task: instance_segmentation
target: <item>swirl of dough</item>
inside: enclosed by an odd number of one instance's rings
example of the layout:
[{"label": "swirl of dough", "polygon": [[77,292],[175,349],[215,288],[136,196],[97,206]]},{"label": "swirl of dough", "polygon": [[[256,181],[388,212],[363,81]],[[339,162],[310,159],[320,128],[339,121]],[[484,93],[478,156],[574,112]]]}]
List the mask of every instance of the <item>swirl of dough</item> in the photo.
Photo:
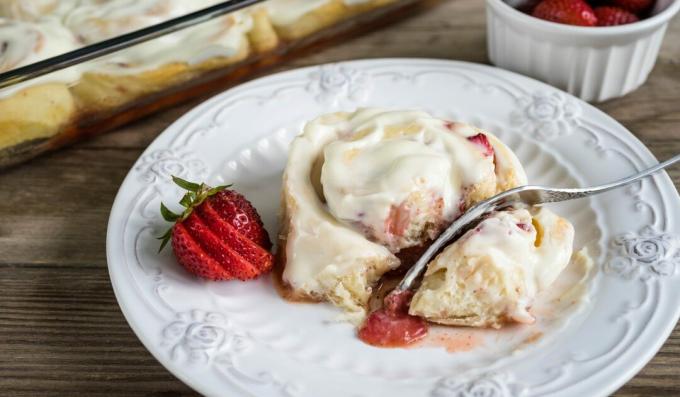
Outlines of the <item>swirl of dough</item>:
[{"label": "swirl of dough", "polygon": [[117,36],[155,24],[160,23],[172,18],[184,15],[196,9],[196,2],[174,0],[82,0],[80,4],[65,16],[64,24],[75,33],[77,37],[87,44],[93,43]]},{"label": "swirl of dough", "polygon": [[[12,21],[0,18],[0,72],[7,71],[76,49],[79,44],[71,32],[61,26],[56,20],[48,19],[37,22]],[[66,74],[60,72],[60,76],[72,75],[66,80],[71,80],[77,77],[72,70],[66,69]]]},{"label": "swirl of dough", "polygon": [[[210,60],[229,58],[235,60],[245,57],[248,45],[246,35],[252,24],[251,18],[245,13],[233,13],[182,31],[176,32],[125,50],[91,64],[87,69],[105,73],[126,74],[155,69],[164,65],[180,62],[191,64],[198,64]],[[100,41],[136,30],[207,7],[219,2],[219,0],[203,0],[190,2],[178,0],[81,0],[79,6],[68,13],[64,19],[64,23],[82,41],[88,44]]]},{"label": "swirl of dough", "polygon": [[232,61],[240,60],[246,56],[248,48],[247,33],[252,25],[252,19],[246,13],[233,13],[185,30],[173,33],[133,47],[112,55],[91,65],[89,69],[104,73],[119,74],[137,73],[143,71],[156,69],[164,65],[181,62],[191,65],[198,65],[208,61],[219,64],[220,60],[228,59]]},{"label": "swirl of dough", "polygon": [[60,6],[67,5],[64,3],[75,3],[74,1],[64,0],[5,0],[0,3],[0,15],[7,18],[25,21],[34,21],[46,15],[53,15]]}]

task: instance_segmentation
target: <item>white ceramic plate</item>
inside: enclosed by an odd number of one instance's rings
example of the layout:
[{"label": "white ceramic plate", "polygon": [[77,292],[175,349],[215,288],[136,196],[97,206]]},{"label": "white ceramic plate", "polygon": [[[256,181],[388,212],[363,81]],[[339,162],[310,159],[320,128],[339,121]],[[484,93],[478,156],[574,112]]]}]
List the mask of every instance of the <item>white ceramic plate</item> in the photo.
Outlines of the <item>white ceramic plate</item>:
[{"label": "white ceramic plate", "polygon": [[563,396],[609,394],[626,382],[654,355],[672,330],[680,314],[679,262],[680,199],[669,177],[662,173],[629,188],[555,208],[576,225],[576,246],[587,245],[596,262],[596,271],[589,281],[589,303],[567,313],[561,321],[551,323],[537,342],[520,344],[512,340],[513,331],[499,331],[499,342],[451,353],[441,348],[377,349],[359,342],[350,325],[333,321],[338,312],[330,305],[289,304],[279,298],[267,277],[253,282],[206,283],[189,276],[175,262],[169,249],[157,255],[158,237],[168,226],[159,215],[159,203],[175,204],[182,193],[170,181],[170,174],[214,184],[231,182],[257,206],[272,237],[276,235],[280,180],[289,142],[301,129],[304,122],[320,114],[366,106],[424,109],[438,116],[472,123],[495,133],[517,152],[532,182],[563,186],[585,186],[609,181],[656,163],[650,152],[621,125],[593,107],[545,84],[501,70],[474,64],[435,60],[394,59],[351,62],[294,70],[253,81],[214,97],[178,120],[152,143],[123,182],[111,212],[107,238],[107,257],[114,290],[128,322],[149,351],[176,376],[203,394],[215,396],[423,396],[442,397],[540,395]]}]

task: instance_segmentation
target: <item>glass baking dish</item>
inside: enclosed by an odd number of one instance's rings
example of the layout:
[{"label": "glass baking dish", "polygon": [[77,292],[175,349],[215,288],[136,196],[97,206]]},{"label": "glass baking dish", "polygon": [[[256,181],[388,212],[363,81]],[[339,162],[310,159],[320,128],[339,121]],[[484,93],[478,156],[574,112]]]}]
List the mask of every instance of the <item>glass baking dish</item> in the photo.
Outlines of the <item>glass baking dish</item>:
[{"label": "glass baking dish", "polygon": [[[7,167],[82,138],[107,131],[164,108],[195,97],[224,89],[299,55],[362,33],[411,15],[438,2],[430,0],[269,0],[234,13],[222,16],[117,52],[4,88],[0,90],[0,167]],[[3,0],[0,4],[0,73],[11,70],[125,33],[171,19],[217,3],[222,0],[201,0],[194,2],[182,0]]]}]

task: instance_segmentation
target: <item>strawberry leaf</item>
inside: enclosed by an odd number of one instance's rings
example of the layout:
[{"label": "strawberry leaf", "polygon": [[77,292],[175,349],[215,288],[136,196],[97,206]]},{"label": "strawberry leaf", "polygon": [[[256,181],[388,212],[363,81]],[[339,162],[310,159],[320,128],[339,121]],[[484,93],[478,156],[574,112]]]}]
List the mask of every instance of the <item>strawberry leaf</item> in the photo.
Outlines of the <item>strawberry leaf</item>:
[{"label": "strawberry leaf", "polygon": [[171,238],[172,234],[172,228],[169,228],[163,236],[157,238],[158,240],[162,240],[160,247],[158,251],[160,253],[167,244]]},{"label": "strawberry leaf", "polygon": [[170,222],[174,222],[181,217],[179,216],[181,215],[176,214],[171,211],[162,203],[161,202],[161,206],[160,210],[163,217],[166,221]]},{"label": "strawberry leaf", "polygon": [[[199,184],[187,181],[174,175],[171,177],[175,184],[188,191],[179,202],[185,209],[181,214],[177,214],[171,211],[161,202],[161,212],[162,216],[167,222],[181,222],[189,217],[195,207],[199,206],[209,197],[231,186],[232,185],[225,185],[214,187],[214,188],[204,183]],[[170,240],[172,235],[172,227],[164,235],[157,238],[162,241],[159,252],[165,247]]]},{"label": "strawberry leaf", "polygon": [[215,194],[232,186],[231,184],[227,185],[223,185],[219,186],[209,189],[207,193],[209,197],[210,196],[215,195]]},{"label": "strawberry leaf", "polygon": [[172,178],[173,182],[184,189],[192,192],[196,192],[200,190],[202,185],[191,182],[185,180],[173,175]]},{"label": "strawberry leaf", "polygon": [[187,192],[182,198],[179,203],[181,205],[186,208],[187,208],[191,207],[196,198],[196,194],[193,192]]}]

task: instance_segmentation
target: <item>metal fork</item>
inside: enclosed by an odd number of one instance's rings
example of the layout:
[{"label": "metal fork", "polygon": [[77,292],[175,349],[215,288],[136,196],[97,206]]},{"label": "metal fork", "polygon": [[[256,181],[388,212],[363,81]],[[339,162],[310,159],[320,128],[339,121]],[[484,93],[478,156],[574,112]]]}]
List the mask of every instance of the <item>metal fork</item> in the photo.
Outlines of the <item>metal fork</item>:
[{"label": "metal fork", "polygon": [[556,188],[528,185],[515,188],[498,194],[477,204],[468,210],[448,227],[433,243],[409,270],[392,293],[398,293],[408,290],[423,271],[432,258],[442,247],[455,239],[486,215],[494,211],[516,206],[538,206],[546,203],[566,201],[598,194],[614,189],[628,185],[675,163],[680,161],[680,153],[670,159],[631,176],[609,183],[597,186],[585,188]]}]

